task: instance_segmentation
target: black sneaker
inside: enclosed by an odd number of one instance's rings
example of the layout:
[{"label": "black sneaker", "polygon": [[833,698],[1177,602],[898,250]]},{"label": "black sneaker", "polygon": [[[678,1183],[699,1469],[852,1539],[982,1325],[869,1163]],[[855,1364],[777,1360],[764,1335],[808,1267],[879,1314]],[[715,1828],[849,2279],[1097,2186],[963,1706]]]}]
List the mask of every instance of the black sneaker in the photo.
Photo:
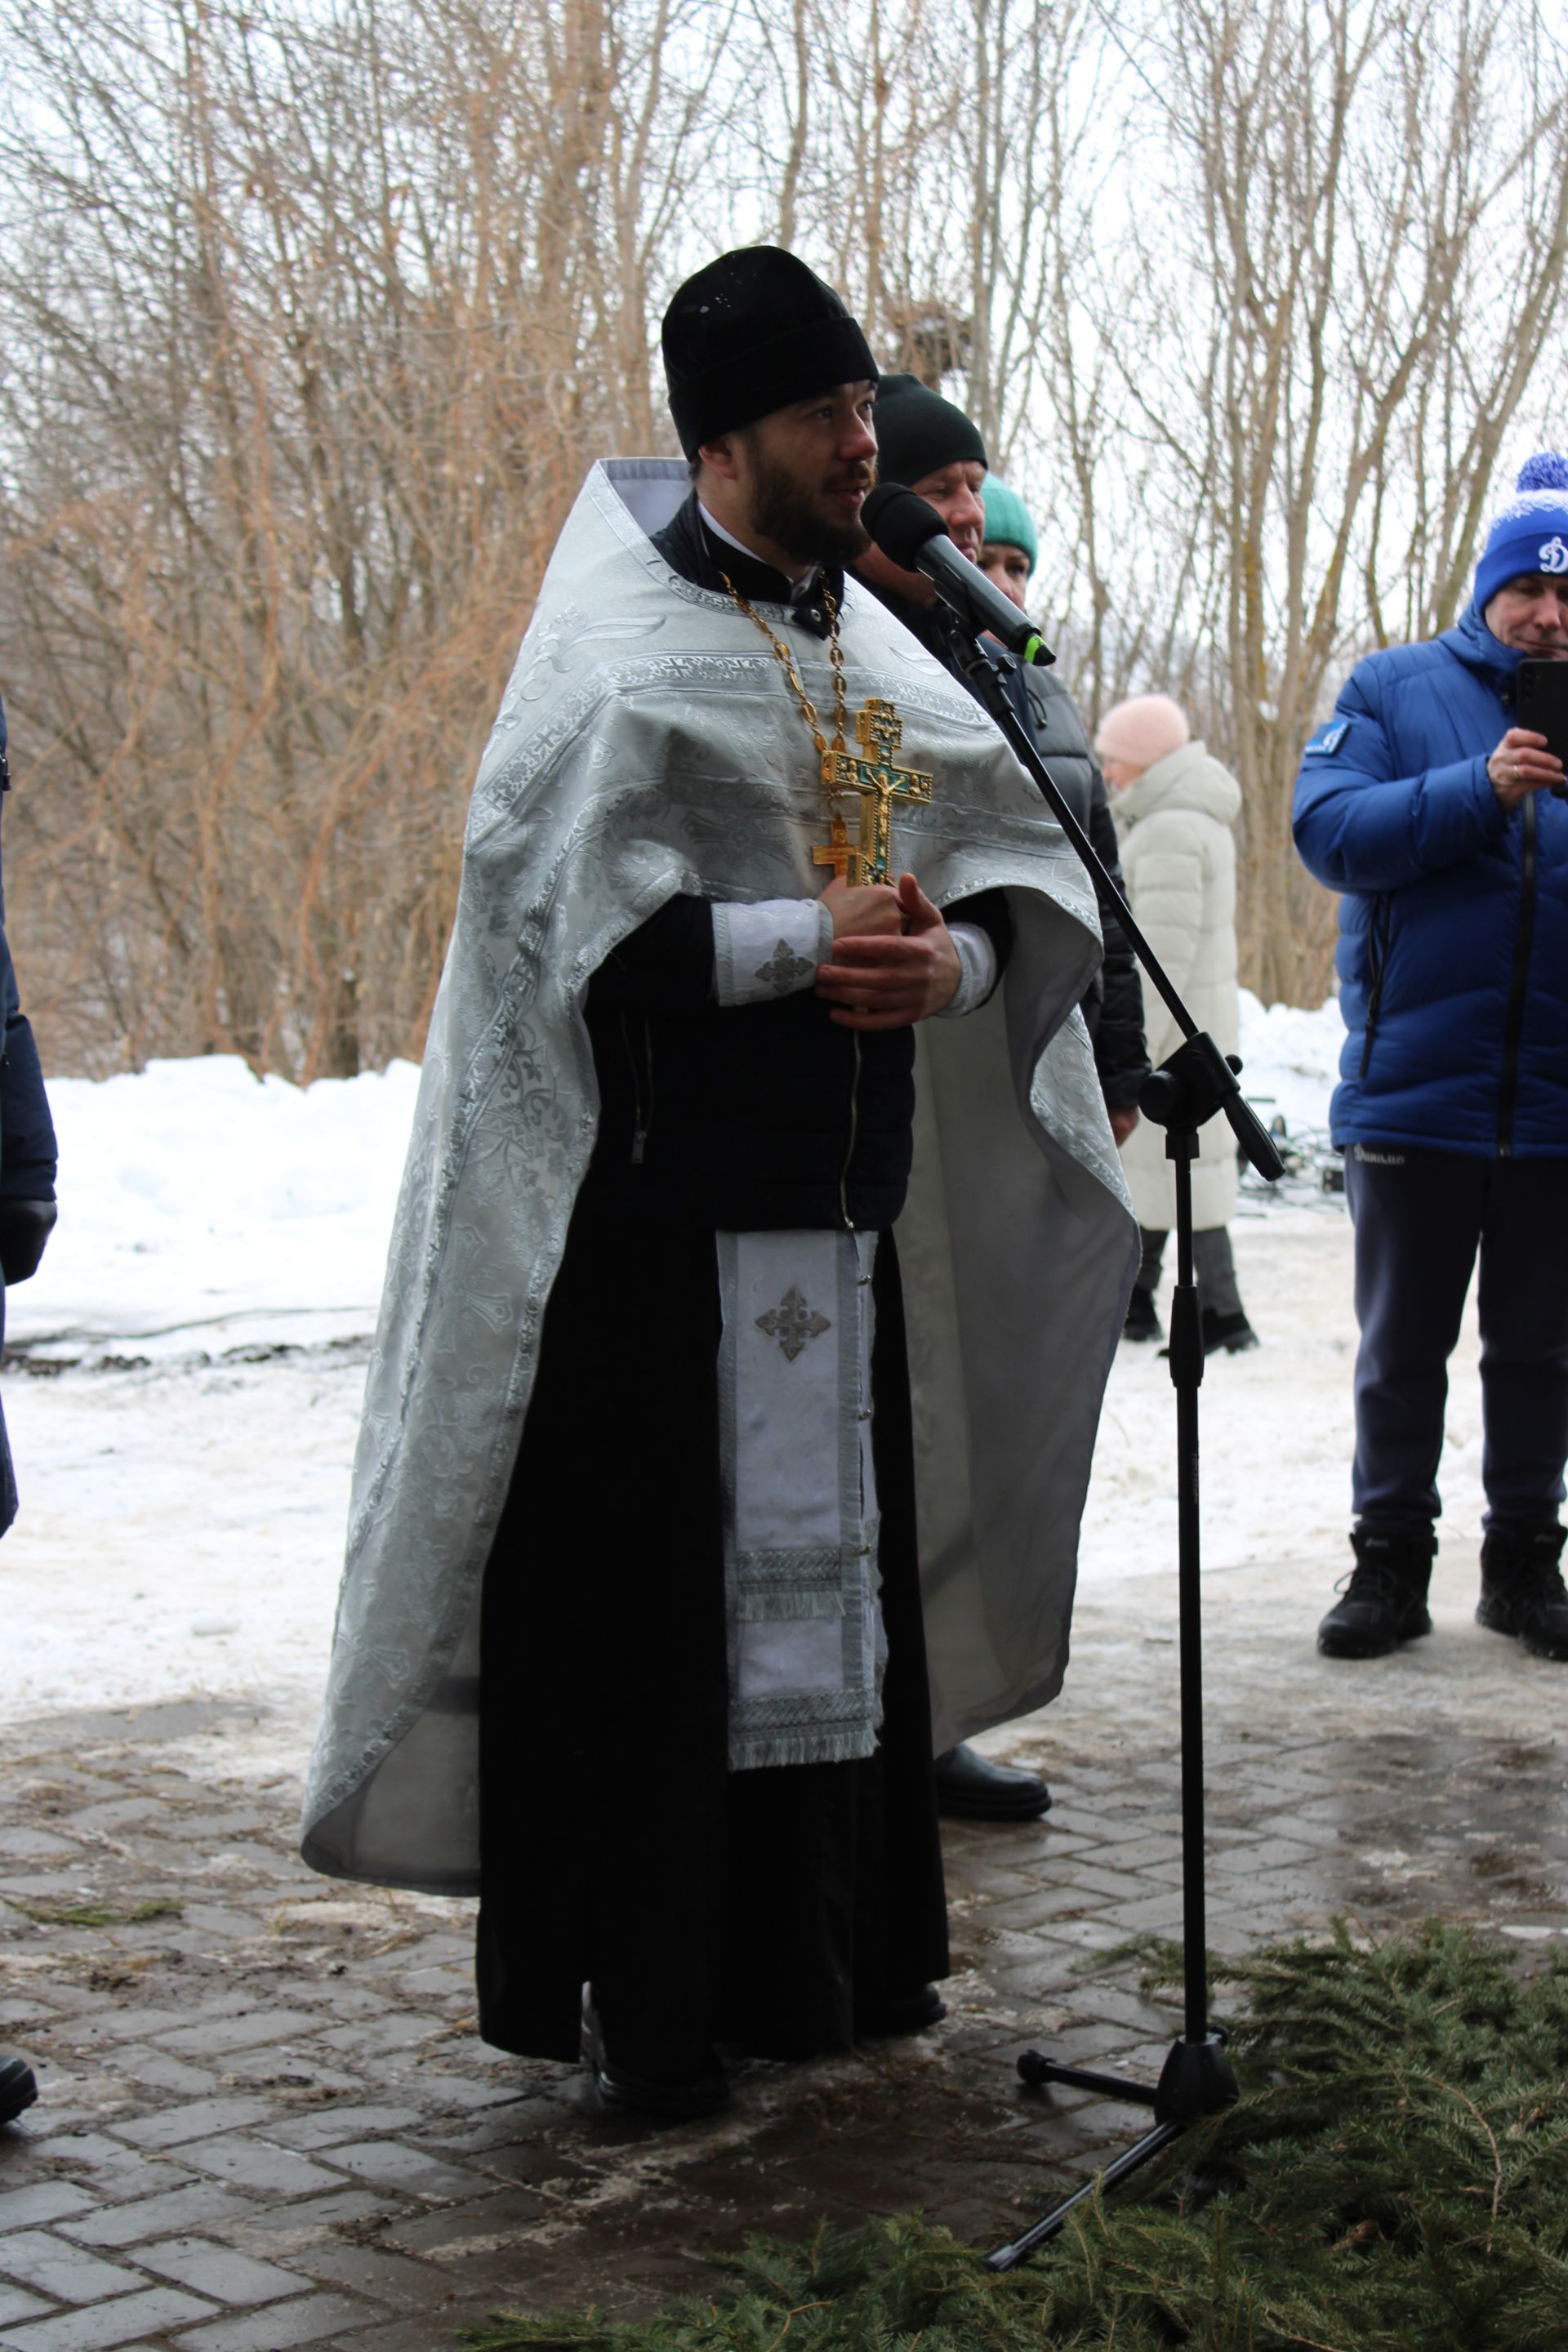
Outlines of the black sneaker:
[{"label": "black sneaker", "polygon": [[1160,1339],[1163,1335],[1155,1307],[1152,1291],[1135,1286],[1131,1295],[1123,1327],[1122,1337],[1138,1342]]},{"label": "black sneaker", "polygon": [[1321,1622],[1317,1637],[1319,1650],[1331,1656],[1367,1658],[1389,1654],[1402,1643],[1426,1635],[1432,1630],[1426,1601],[1431,1565],[1436,1549],[1435,1538],[1357,1529],[1350,1537],[1358,1564],[1341,1590],[1341,1598]]},{"label": "black sneaker", "polygon": [[0,2126],[11,2122],[37,2099],[37,2094],[36,2078],[31,2068],[19,2057],[0,2053]]},{"label": "black sneaker", "polygon": [[1518,1638],[1526,1651],[1538,1657],[1568,1662],[1568,1592],[1559,1566],[1566,1531],[1558,1527],[1519,1532],[1490,1531],[1484,1539],[1481,1556],[1482,1585],[1475,1618],[1481,1626]]}]

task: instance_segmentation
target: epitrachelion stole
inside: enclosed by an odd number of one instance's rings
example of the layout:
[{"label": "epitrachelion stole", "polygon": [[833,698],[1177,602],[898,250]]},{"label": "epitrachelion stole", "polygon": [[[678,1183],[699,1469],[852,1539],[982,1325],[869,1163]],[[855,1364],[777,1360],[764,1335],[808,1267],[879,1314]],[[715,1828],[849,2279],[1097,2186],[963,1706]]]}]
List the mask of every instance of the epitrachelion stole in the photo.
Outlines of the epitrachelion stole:
[{"label": "epitrachelion stole", "polygon": [[831,1231],[721,1233],[717,1236],[723,1328],[719,1368],[730,1675],[729,1761],[732,1769],[858,1759],[872,1754],[879,1723],[885,1647],[878,1595],[878,1510],[871,1448],[872,1274],[877,1235]]}]

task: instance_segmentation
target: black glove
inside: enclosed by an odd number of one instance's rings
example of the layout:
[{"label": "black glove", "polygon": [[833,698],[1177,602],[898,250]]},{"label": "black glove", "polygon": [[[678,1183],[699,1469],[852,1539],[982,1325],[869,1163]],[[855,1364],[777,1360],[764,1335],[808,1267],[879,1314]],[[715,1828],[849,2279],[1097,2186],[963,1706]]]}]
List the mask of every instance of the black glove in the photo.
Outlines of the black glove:
[{"label": "black glove", "polygon": [[22,1199],[0,1196],[0,1272],[7,1287],[25,1281],[36,1272],[58,1214],[56,1202]]}]

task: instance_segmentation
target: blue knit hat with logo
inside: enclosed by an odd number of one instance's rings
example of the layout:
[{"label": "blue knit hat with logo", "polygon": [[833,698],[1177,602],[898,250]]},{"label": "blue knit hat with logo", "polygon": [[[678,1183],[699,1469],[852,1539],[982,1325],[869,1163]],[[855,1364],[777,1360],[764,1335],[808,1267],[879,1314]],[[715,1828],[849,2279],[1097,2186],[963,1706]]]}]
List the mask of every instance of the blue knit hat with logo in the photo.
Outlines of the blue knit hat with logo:
[{"label": "blue knit hat with logo", "polygon": [[981,488],[985,516],[984,541],[1019,547],[1028,557],[1031,572],[1038,566],[1038,547],[1036,532],[1025,504],[1018,495],[988,473]]},{"label": "blue knit hat with logo", "polygon": [[1554,451],[1542,451],[1528,459],[1518,474],[1515,492],[1497,512],[1475,573],[1475,604],[1481,612],[1497,591],[1521,576],[1538,573],[1568,578],[1568,460]]}]

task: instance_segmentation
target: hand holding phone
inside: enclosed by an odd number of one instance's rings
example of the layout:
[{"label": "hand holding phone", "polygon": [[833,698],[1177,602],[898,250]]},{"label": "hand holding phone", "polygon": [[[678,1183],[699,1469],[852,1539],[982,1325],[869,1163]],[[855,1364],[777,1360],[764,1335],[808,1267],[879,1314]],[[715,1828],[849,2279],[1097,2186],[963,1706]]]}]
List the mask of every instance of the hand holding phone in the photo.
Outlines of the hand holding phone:
[{"label": "hand holding phone", "polygon": [[1519,665],[1516,687],[1516,706],[1520,729],[1542,740],[1542,748],[1558,761],[1560,773],[1545,786],[1558,797],[1568,799],[1568,786],[1563,772],[1568,772],[1568,661],[1527,659]]}]

